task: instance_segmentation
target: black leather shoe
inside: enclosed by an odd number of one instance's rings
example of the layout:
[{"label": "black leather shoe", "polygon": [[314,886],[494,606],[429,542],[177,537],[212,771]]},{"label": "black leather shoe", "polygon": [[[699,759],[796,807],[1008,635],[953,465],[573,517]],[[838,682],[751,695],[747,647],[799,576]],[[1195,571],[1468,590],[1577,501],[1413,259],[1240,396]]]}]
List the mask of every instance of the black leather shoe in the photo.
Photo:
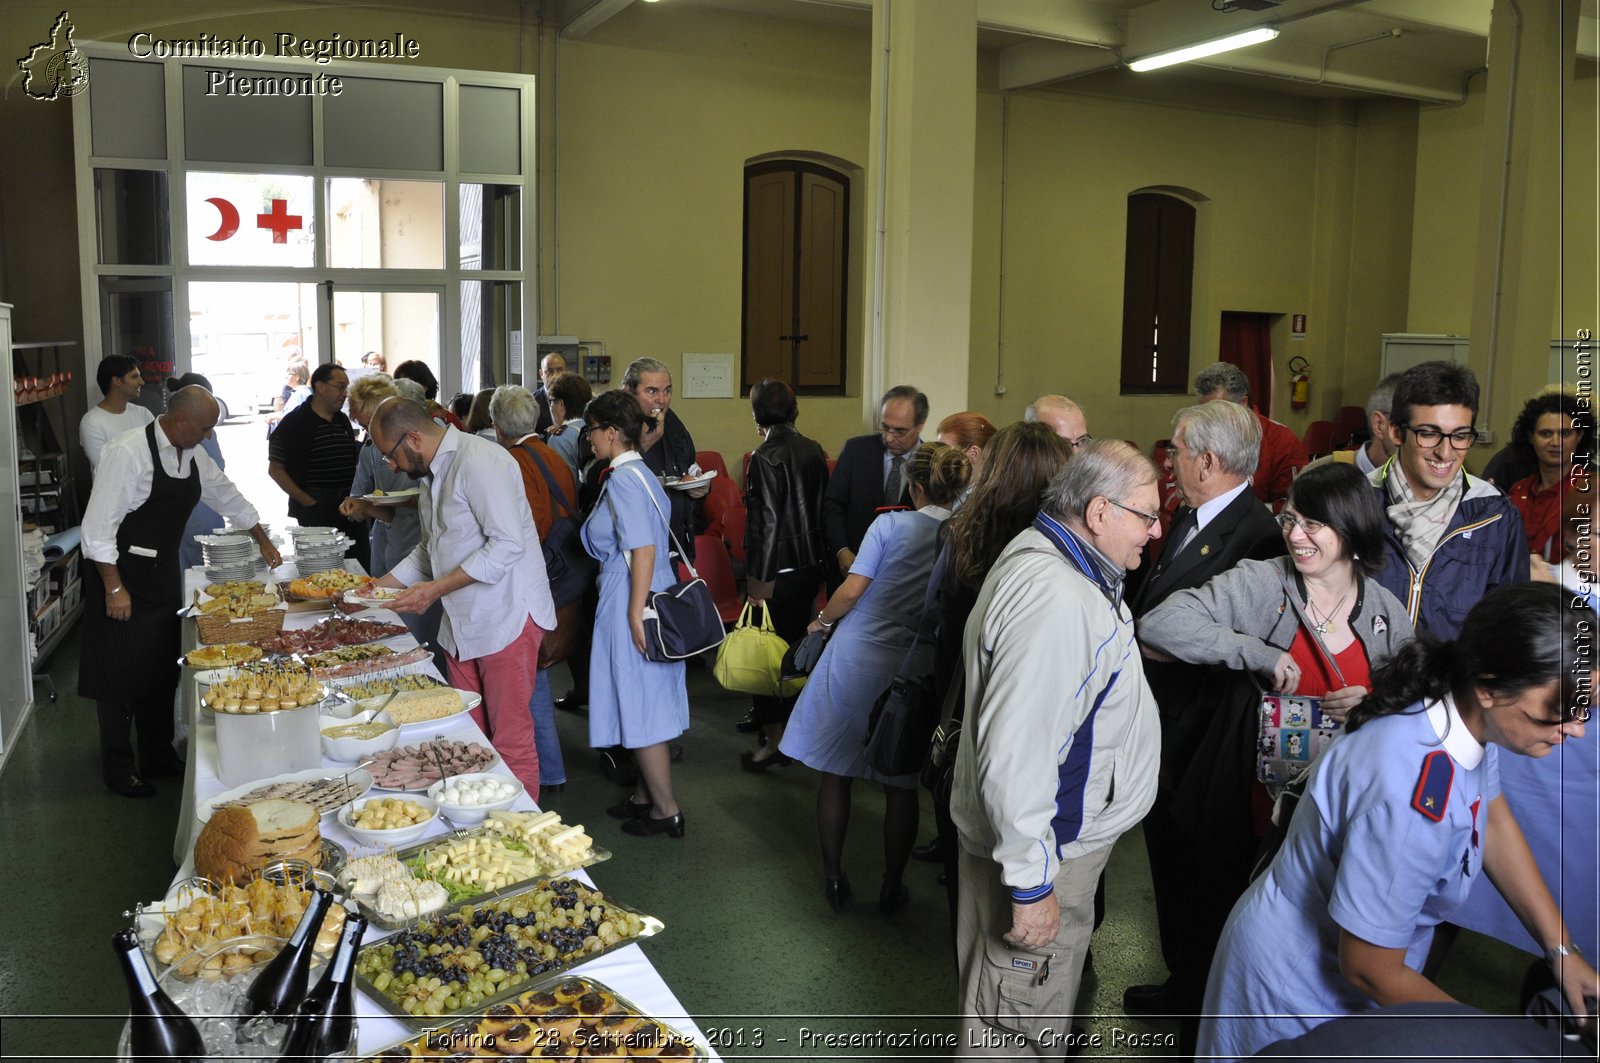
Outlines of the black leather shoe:
[{"label": "black leather shoe", "polygon": [[753,708],[734,724],[736,731],[740,733],[755,733],[763,726],[755,720]]},{"label": "black leather shoe", "polygon": [[112,792],[127,798],[146,798],[155,796],[157,792],[155,787],[137,775],[130,772],[106,778],[106,785]]},{"label": "black leather shoe", "polygon": [[607,815],[614,819],[625,820],[639,819],[648,815],[652,806],[650,802],[636,803],[630,798],[626,798],[623,802],[606,808]]},{"label": "black leather shoe", "polygon": [[645,814],[625,821],[622,825],[623,832],[634,836],[648,836],[658,834],[664,834],[674,838],[683,838],[685,833],[685,816],[680,812],[668,817],[659,818]]},{"label": "black leather shoe", "polygon": [[911,855],[913,859],[924,862],[937,863],[942,863],[944,859],[941,841],[937,836],[933,841],[927,844],[913,848]]},{"label": "black leather shoe", "polygon": [[909,900],[909,890],[903,883],[899,882],[892,883],[885,881],[880,889],[879,908],[881,914],[888,915],[893,913],[905,905]]},{"label": "black leather shoe", "polygon": [[1184,1014],[1194,1010],[1189,1001],[1184,1000],[1182,995],[1170,981],[1159,984],[1143,984],[1130,986],[1124,991],[1123,1002],[1125,1011],[1130,1014],[1153,1015],[1171,1015]]},{"label": "black leather shoe", "polygon": [[852,892],[848,878],[842,875],[838,878],[825,880],[825,896],[830,906],[836,913],[843,910],[852,896]]},{"label": "black leather shoe", "polygon": [[556,709],[571,712],[581,712],[587,709],[586,699],[579,698],[575,691],[554,700],[553,704]]},{"label": "black leather shoe", "polygon": [[784,754],[778,752],[764,758],[758,758],[752,753],[747,751],[740,754],[740,765],[743,770],[753,773],[763,773],[772,767],[783,767],[792,764],[793,759]]}]

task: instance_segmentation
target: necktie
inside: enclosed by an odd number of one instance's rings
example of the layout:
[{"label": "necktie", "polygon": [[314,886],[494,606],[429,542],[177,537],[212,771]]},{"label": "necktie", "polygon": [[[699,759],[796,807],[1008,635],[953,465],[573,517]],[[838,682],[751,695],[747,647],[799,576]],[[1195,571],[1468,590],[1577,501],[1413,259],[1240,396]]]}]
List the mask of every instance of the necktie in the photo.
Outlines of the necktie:
[{"label": "necktie", "polygon": [[890,469],[884,484],[884,504],[889,505],[898,505],[903,489],[903,468],[904,456],[895,456],[892,460]]},{"label": "necktie", "polygon": [[1177,557],[1197,528],[1196,510],[1190,507],[1184,506],[1179,508],[1167,532],[1168,544],[1157,567],[1157,574],[1165,569],[1173,559]]}]

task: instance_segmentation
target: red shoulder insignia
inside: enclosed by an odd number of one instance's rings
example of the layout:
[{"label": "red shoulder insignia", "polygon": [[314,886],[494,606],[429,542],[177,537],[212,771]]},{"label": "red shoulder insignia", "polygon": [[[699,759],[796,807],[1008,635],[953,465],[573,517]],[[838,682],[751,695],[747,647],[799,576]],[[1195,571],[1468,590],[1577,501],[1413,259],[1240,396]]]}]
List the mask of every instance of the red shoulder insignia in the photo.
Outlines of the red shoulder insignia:
[{"label": "red shoulder insignia", "polygon": [[1437,823],[1444,817],[1453,781],[1454,764],[1447,752],[1436,749],[1425,756],[1412,800],[1412,808]]}]

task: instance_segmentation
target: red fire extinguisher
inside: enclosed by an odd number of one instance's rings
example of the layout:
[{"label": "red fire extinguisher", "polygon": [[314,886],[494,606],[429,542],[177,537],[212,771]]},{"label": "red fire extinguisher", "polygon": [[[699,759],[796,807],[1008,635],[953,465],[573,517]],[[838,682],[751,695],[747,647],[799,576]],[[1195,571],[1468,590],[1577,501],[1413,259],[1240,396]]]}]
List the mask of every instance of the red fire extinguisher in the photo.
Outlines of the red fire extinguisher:
[{"label": "red fire extinguisher", "polygon": [[1305,358],[1297,356],[1288,361],[1288,369],[1292,372],[1291,383],[1291,407],[1296,410],[1304,410],[1309,403],[1310,367]]}]

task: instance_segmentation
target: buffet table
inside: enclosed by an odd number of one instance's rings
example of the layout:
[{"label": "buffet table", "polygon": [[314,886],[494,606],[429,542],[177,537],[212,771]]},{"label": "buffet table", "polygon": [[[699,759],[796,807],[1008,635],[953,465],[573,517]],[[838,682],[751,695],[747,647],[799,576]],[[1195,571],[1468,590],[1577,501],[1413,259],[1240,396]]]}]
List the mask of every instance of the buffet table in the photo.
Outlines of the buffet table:
[{"label": "buffet table", "polygon": [[[174,860],[180,867],[175,883],[193,875],[193,845],[202,825],[197,814],[206,801],[231,788],[218,777],[218,752],[215,719],[200,710],[198,684],[193,671],[185,670],[180,687],[180,706],[190,726],[183,804],[174,844]],[[574,973],[604,982],[645,1011],[705,1045],[704,1035],[637,944],[630,944],[569,969]],[[367,994],[357,992],[359,1052],[364,1056],[418,1033],[389,1014]],[[440,734],[449,739],[491,745],[468,712],[441,720],[427,734]],[[365,852],[331,813],[321,820],[322,835],[343,847],[352,858]],[[287,613],[284,630],[307,628],[329,615],[327,610]],[[185,600],[193,601],[195,591],[208,583],[201,568],[194,568],[185,573]],[[441,816],[436,816],[423,840],[451,832]],[[399,622],[399,616],[386,610],[372,610],[359,615],[387,622]],[[296,575],[293,563],[286,563],[272,575],[277,582],[285,583]],[[415,648],[416,641],[408,635],[385,641],[397,650]],[[514,811],[536,810],[538,805],[524,792],[512,807]],[[185,625],[184,650],[196,645],[197,634],[192,620]],[[368,944],[383,939],[389,932],[372,925],[363,941]],[[621,898],[647,912],[650,898]],[[593,887],[594,881],[582,870],[566,874]],[[324,760],[330,774],[351,767]],[[491,770],[510,776],[502,760]],[[432,664],[417,669],[438,676]],[[361,572],[354,560],[345,567]]]}]

